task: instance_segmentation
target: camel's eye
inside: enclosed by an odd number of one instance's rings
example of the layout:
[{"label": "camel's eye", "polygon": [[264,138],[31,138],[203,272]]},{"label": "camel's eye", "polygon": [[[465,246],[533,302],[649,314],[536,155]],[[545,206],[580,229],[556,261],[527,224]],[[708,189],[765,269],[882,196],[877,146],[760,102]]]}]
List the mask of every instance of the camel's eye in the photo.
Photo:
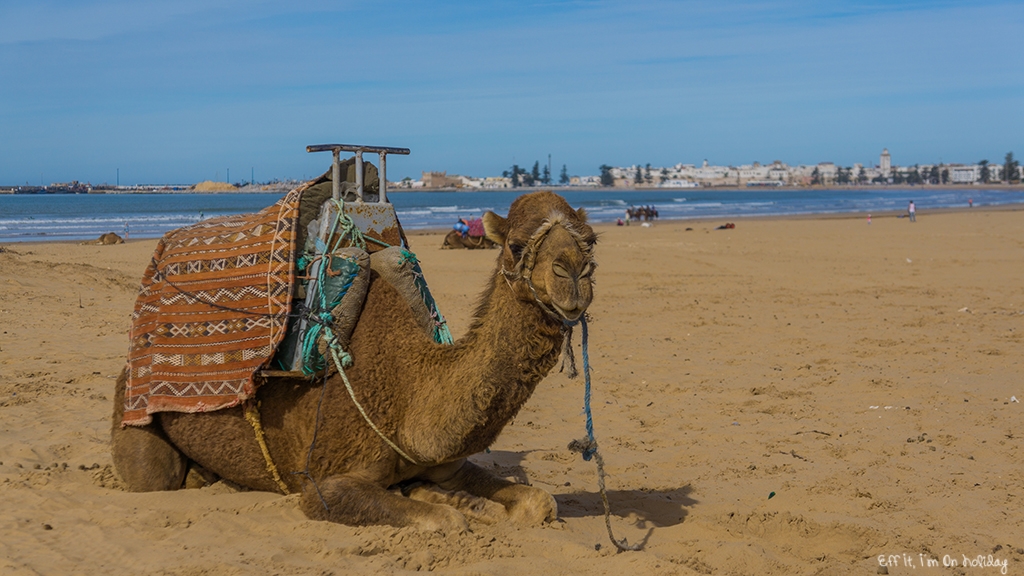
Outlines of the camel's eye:
[{"label": "camel's eye", "polygon": [[515,260],[519,260],[523,252],[524,246],[516,244],[509,243],[509,248]]}]

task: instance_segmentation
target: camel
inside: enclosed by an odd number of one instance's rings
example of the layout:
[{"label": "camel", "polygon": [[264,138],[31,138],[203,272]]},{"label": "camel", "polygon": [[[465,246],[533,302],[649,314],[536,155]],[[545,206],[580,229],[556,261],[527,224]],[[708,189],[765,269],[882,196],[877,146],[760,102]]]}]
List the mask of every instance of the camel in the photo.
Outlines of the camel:
[{"label": "camel", "polygon": [[106,233],[101,235],[95,240],[81,242],[80,245],[111,245],[124,243],[124,239],[115,233]]},{"label": "camel", "polygon": [[485,236],[481,237],[469,236],[463,237],[457,230],[451,230],[445,237],[443,242],[442,249],[458,249],[462,248],[469,249],[487,249],[496,248],[498,245]]},{"label": "camel", "polygon": [[[285,486],[276,482],[241,406],[207,413],[161,412],[145,427],[121,427],[126,374],[116,382],[111,451],[117,471],[132,492],[180,489],[191,466],[251,489],[301,494],[301,508],[309,518],[351,525],[382,525],[457,532],[468,530],[467,518],[490,522],[509,520],[519,525],[537,525],[557,518],[557,503],[547,491],[499,478],[467,459],[489,447],[558,361],[568,323],[578,320],[591,303],[596,237],[582,208],[574,211],[562,197],[547,191],[518,197],[505,218],[490,212],[483,217],[487,237],[501,247],[493,273],[477,307],[468,333],[452,345],[438,345],[420,328],[409,307],[395,289],[374,274],[348,349],[355,361],[346,371],[357,399],[381,434],[374,431],[359,413],[337,373],[332,369],[321,379],[277,378],[262,383],[256,394],[267,448]],[[388,445],[390,440],[409,460]]]}]

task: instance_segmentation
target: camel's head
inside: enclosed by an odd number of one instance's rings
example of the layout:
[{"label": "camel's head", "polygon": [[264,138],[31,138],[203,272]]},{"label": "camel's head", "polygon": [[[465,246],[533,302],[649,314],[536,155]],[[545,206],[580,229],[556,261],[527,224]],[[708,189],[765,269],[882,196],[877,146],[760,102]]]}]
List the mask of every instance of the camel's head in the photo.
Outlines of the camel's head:
[{"label": "camel's head", "polygon": [[513,201],[506,219],[492,212],[485,213],[483,220],[487,238],[503,248],[499,258],[500,270],[518,298],[527,301],[538,301],[549,312],[569,321],[576,321],[585,311],[592,301],[593,272],[595,267],[593,252],[598,237],[586,222],[587,216],[583,209],[574,210],[561,196],[545,191],[524,195]]}]

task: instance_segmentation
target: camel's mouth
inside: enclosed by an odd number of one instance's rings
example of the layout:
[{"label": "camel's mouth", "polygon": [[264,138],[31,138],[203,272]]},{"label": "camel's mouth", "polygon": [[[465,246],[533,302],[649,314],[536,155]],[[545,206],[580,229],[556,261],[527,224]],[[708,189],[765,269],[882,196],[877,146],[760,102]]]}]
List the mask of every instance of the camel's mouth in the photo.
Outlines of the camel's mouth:
[{"label": "camel's mouth", "polygon": [[585,306],[581,308],[576,308],[572,310],[567,310],[559,306],[559,305],[552,301],[551,305],[559,315],[563,317],[566,321],[574,322],[582,316],[586,310]]}]

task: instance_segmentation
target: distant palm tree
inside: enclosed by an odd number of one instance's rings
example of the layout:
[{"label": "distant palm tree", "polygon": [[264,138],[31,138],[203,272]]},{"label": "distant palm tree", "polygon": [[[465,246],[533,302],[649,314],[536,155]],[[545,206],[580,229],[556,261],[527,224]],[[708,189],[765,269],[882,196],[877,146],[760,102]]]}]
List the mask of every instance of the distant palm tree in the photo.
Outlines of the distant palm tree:
[{"label": "distant palm tree", "polygon": [[1012,150],[1006,154],[1003,169],[1003,180],[1008,183],[1015,182],[1019,182],[1020,178],[1019,171],[1019,163],[1014,159]]}]

